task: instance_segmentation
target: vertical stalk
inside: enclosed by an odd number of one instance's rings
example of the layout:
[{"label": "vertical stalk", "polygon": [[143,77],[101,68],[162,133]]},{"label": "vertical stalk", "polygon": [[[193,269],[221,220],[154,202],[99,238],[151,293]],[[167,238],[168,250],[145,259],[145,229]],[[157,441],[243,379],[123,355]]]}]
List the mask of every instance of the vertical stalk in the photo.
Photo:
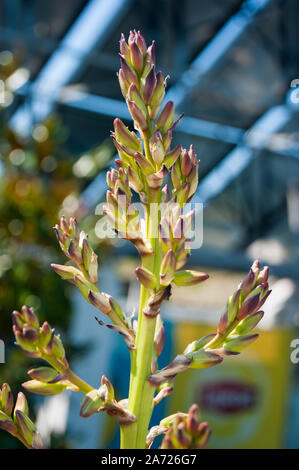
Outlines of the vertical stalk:
[{"label": "vertical stalk", "polygon": [[[138,329],[136,339],[136,350],[132,352],[131,359],[131,374],[128,406],[128,410],[136,416],[136,422],[125,426],[121,426],[121,448],[126,449],[145,448],[147,432],[153,409],[153,399],[155,388],[147,382],[147,378],[151,373],[151,365],[154,349],[154,340],[156,325],[156,317],[152,318],[145,315],[143,311],[152,292],[141,285],[140,292],[140,298],[138,322]],[[153,248],[153,256],[144,259],[142,265],[150,270],[158,277],[161,261],[161,253],[159,243],[157,237],[157,221],[159,224],[159,217],[155,218],[150,217],[149,209],[148,207],[146,221],[146,228],[147,236]],[[159,203],[160,199],[160,191],[155,191],[155,201],[151,196],[150,203]],[[145,138],[145,148],[148,149],[148,140]]]}]

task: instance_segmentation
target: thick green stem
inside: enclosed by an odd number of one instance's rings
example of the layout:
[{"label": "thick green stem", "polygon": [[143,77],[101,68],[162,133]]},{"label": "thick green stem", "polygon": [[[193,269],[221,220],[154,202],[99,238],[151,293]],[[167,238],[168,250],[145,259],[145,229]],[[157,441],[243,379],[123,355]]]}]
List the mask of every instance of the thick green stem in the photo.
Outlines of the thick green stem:
[{"label": "thick green stem", "polygon": [[[136,337],[136,349],[131,355],[131,375],[128,406],[128,410],[136,416],[136,422],[121,428],[121,449],[136,448],[145,448],[147,432],[153,409],[153,400],[155,389],[146,379],[151,373],[151,366],[154,349],[154,340],[156,325],[156,317],[150,317],[144,314],[143,311],[147,305],[148,300],[151,294],[150,290],[141,286],[137,336]],[[151,270],[158,277],[161,261],[161,252],[157,236],[157,221],[159,218],[151,218],[148,210],[146,219],[147,225],[146,230],[148,239],[151,243],[153,250],[153,255],[148,259],[143,259],[143,266]],[[151,200],[151,202],[159,203],[159,192],[157,191],[155,201]]]}]

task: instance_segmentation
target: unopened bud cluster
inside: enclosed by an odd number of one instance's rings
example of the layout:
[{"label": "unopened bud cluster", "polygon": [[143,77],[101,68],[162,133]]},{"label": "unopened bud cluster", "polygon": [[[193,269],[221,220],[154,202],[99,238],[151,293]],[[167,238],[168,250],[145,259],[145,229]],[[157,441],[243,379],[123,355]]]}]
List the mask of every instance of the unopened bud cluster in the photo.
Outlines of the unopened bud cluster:
[{"label": "unopened bud cluster", "polygon": [[188,414],[184,413],[177,413],[166,418],[160,422],[160,426],[164,426],[168,429],[162,442],[161,449],[201,449],[206,446],[211,432],[207,422],[200,422],[200,418],[198,406],[195,404],[190,407]]},{"label": "unopened bud cluster", "polygon": [[28,404],[25,395],[21,392],[19,392],[15,404],[13,395],[9,385],[4,383],[0,392],[0,428],[8,432],[22,441],[28,448],[39,449],[43,448],[43,445],[41,437],[34,424],[28,416]]}]

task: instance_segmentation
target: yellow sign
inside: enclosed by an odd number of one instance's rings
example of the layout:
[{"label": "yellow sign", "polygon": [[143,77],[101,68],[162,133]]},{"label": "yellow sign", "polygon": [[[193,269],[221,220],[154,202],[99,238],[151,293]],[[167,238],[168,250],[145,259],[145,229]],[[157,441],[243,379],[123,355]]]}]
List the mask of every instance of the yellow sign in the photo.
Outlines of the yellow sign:
[{"label": "yellow sign", "polygon": [[[181,374],[177,377],[169,408],[169,414],[178,411],[187,411],[191,403],[198,403],[200,407],[202,420],[209,422],[212,432],[208,448],[283,448],[284,431],[286,427],[287,398],[290,381],[290,343],[293,336],[291,331],[279,328],[267,331],[261,331],[259,339],[238,356],[226,357],[221,365],[202,370],[191,370]],[[216,330],[216,326],[190,324],[177,324],[174,330],[175,337],[173,344],[178,345],[176,353],[183,351],[188,343]]]}]

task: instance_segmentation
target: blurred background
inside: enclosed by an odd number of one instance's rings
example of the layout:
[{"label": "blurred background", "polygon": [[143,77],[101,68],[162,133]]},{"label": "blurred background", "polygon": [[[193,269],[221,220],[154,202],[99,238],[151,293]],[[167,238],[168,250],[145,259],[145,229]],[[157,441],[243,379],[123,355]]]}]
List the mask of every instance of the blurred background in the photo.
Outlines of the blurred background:
[{"label": "blurred background", "polygon": [[[25,303],[34,306],[42,320],[46,319],[62,334],[75,371],[96,387],[103,373],[109,377],[122,397],[127,393],[129,366],[128,352],[114,332],[99,327],[94,320],[94,311],[72,287],[66,285],[50,270],[49,263],[62,261],[52,229],[60,215],[76,215],[99,255],[101,288],[117,298],[129,313],[138,305],[138,286],[133,273],[138,261],[129,243],[98,238],[100,210],[106,189],[105,171],[116,155],[109,135],[116,115],[130,125],[129,115],[121,95],[116,74],[119,68],[118,43],[122,31],[127,36],[131,29],[141,30],[147,42],[156,41],[158,67],[169,76],[167,98],[175,101],[176,111],[186,113],[175,133],[175,141],[189,148],[192,142],[200,159],[199,184],[194,201],[203,203],[203,245],[193,252],[189,265],[209,272],[211,278],[199,288],[177,288],[164,311],[167,341],[161,360],[162,367],[191,340],[213,331],[227,299],[234,291],[256,257],[270,267],[273,292],[266,304],[260,340],[239,357],[227,358],[223,365],[202,372],[190,371],[178,377],[174,393],[156,408],[153,423],[170,413],[187,410],[191,403],[198,402],[203,418],[209,421],[213,431],[209,448],[299,448],[299,365],[290,357],[299,331],[298,285],[299,276],[299,32],[297,24],[299,5],[295,0],[112,0],[0,0],[0,337],[5,343],[5,362],[0,364],[0,382],[8,381],[16,394],[33,363],[13,346],[10,312]],[[118,447],[118,435],[113,421],[101,414],[85,420],[79,418],[80,395],[65,393],[50,398],[30,397],[32,410],[47,446],[66,448]],[[0,430],[0,448],[15,447],[19,444]]]}]

